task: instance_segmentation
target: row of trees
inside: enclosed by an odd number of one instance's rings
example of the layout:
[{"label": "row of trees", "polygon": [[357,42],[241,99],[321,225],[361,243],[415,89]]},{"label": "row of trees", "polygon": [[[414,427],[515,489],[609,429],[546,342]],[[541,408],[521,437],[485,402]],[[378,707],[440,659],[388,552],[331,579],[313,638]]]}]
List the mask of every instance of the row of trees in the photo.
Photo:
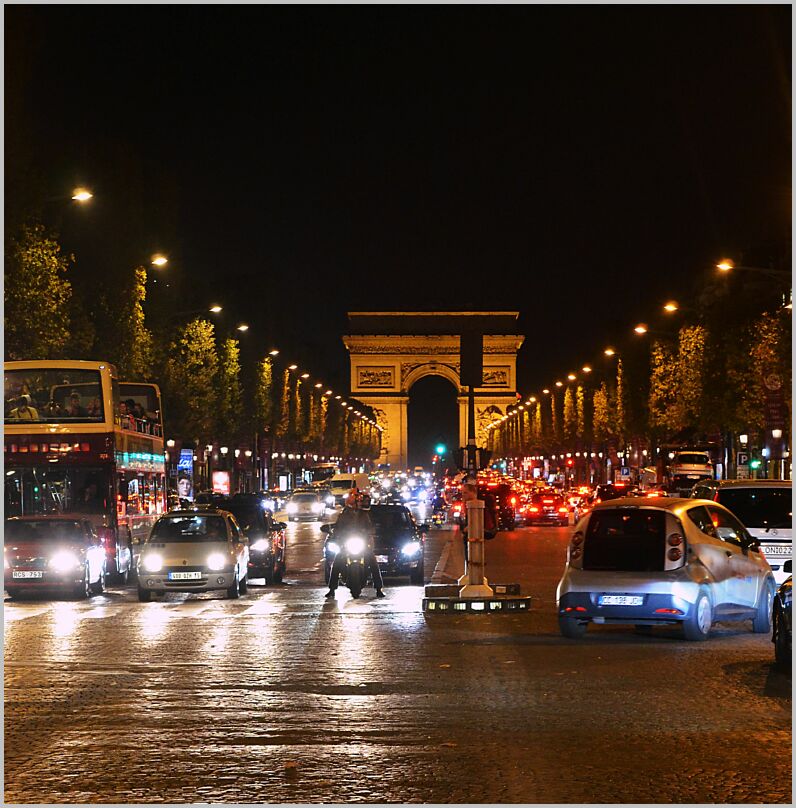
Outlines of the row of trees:
[{"label": "row of trees", "polygon": [[[27,221],[7,235],[5,282],[5,359],[96,358],[115,364],[122,379],[156,381],[162,388],[167,435],[199,446],[210,443],[251,443],[256,433],[272,448],[340,456],[378,458],[381,435],[376,428],[326,396],[270,356],[260,359],[248,374],[242,364],[239,340],[217,335],[213,323],[198,317],[176,328],[168,317],[155,317],[151,328],[145,310],[147,303],[147,271],[142,265],[117,275],[109,285],[86,292],[72,282],[76,257],[63,251],[56,236],[39,223]],[[372,414],[358,402],[354,407],[372,419]]]},{"label": "row of trees", "polygon": [[629,445],[654,447],[671,442],[723,441],[727,435],[762,433],[765,427],[766,379],[780,378],[786,415],[783,433],[788,438],[791,407],[791,310],[782,306],[748,317],[744,322],[717,322],[706,317],[702,323],[684,324],[671,336],[658,335],[649,343],[629,343],[611,359],[616,366],[601,373],[596,370],[587,378],[538,396],[535,402],[519,405],[489,431],[490,447],[497,456],[519,456],[576,451],[609,441],[619,449]]}]

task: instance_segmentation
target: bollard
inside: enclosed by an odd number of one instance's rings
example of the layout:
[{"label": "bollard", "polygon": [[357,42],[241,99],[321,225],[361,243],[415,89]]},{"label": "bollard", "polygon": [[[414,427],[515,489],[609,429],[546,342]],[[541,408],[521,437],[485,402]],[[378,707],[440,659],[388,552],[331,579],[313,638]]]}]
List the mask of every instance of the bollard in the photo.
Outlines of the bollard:
[{"label": "bollard", "polygon": [[488,598],[493,597],[494,593],[484,575],[485,569],[484,536],[484,513],[485,503],[481,500],[474,500],[466,502],[467,512],[468,558],[465,568],[465,574],[459,579],[460,589],[459,596],[463,598]]}]

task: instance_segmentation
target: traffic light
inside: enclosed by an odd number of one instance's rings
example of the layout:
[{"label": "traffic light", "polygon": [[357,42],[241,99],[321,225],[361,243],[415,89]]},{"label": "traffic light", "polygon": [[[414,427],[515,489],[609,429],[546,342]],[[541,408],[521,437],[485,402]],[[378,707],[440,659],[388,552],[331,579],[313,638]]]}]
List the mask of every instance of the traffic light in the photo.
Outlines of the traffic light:
[{"label": "traffic light", "polygon": [[566,464],[568,467],[572,467],[574,465],[574,461],[572,458],[568,458],[566,462]]},{"label": "traffic light", "polygon": [[749,465],[752,470],[756,470],[760,468],[761,464],[761,460],[759,458],[755,457],[750,460]]},{"label": "traffic light", "polygon": [[444,443],[439,443],[435,448],[436,454],[440,456],[444,456],[446,454],[447,448]]}]

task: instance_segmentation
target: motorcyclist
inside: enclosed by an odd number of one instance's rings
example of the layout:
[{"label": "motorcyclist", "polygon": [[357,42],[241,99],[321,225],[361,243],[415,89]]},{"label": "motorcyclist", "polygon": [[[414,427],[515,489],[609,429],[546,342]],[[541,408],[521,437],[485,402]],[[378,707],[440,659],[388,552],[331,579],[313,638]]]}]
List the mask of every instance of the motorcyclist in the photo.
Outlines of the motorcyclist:
[{"label": "motorcyclist", "polygon": [[325,598],[333,598],[339,581],[339,576],[345,565],[345,556],[342,550],[346,537],[353,535],[360,535],[365,539],[367,546],[364,557],[366,568],[370,571],[378,599],[384,597],[382,576],[373,549],[374,526],[367,511],[363,509],[364,495],[355,487],[347,498],[345,507],[338,518],[334,530],[335,539],[342,549],[337,554],[332,566],[329,582],[329,590],[326,594]]}]

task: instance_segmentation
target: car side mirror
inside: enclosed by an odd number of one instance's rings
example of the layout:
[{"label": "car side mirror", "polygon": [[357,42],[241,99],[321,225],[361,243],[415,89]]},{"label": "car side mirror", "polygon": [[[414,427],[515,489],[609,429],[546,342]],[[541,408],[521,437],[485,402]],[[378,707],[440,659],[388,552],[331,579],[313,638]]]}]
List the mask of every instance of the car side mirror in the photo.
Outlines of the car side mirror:
[{"label": "car side mirror", "polygon": [[325,523],[327,524],[322,524],[320,527],[320,531],[323,533],[328,534],[331,532],[331,528],[332,528],[331,524]]},{"label": "car side mirror", "polygon": [[792,560],[790,559],[786,561],[785,561],[783,566],[783,570],[785,573],[792,574]]}]

